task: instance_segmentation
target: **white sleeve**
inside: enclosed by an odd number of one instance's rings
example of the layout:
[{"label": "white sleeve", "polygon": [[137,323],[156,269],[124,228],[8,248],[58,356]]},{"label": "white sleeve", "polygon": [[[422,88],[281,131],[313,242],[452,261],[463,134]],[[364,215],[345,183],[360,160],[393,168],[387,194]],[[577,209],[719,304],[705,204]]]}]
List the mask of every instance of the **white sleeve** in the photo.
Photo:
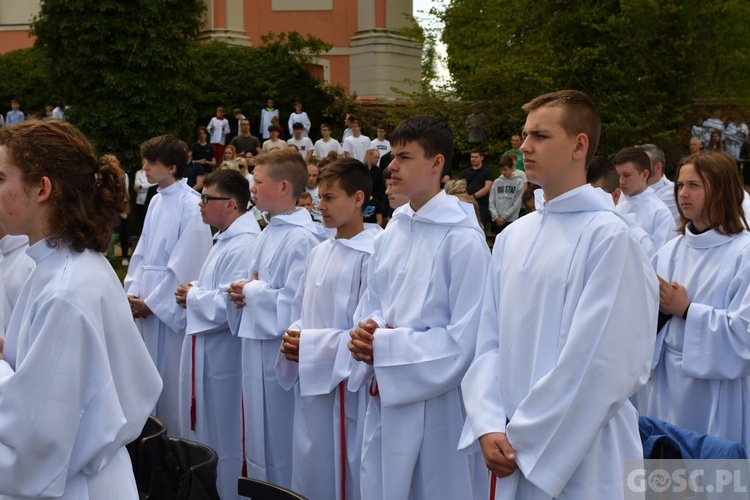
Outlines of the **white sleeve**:
[{"label": "white sleeve", "polygon": [[[693,302],[689,306],[684,336],[682,372],[688,377],[708,379],[730,380],[750,375],[750,294],[748,290],[750,283],[750,249],[746,247],[738,259],[738,264],[724,296],[725,308],[715,308],[709,305]],[[674,317],[672,321],[682,321]]]},{"label": "white sleeve", "polygon": [[[586,260],[577,277],[583,288],[576,303],[566,341],[560,352],[556,365],[533,385],[512,416],[506,430],[509,441],[516,451],[516,462],[527,479],[552,496],[557,496],[589,451],[592,443],[604,425],[615,415],[630,396],[646,382],[649,372],[658,312],[658,281],[637,241],[629,236],[629,228],[622,228],[610,236],[595,240],[586,251]],[[557,471],[551,476],[549,470]]]},{"label": "white sleeve", "polygon": [[[390,327],[383,325],[376,330],[373,345],[373,365],[383,406],[396,406],[431,399],[459,386],[475,352],[478,325],[481,309],[481,296],[488,270],[489,256],[486,245],[472,237],[458,244],[451,256],[451,262],[441,263],[449,267],[448,281],[451,287],[447,291],[450,316],[448,324],[423,330],[406,327]],[[462,260],[459,266],[458,255]]]},{"label": "white sleeve", "polygon": [[496,199],[496,185],[494,181],[490,190],[489,197],[489,209],[492,221],[494,222],[498,217],[498,213],[495,205]]}]

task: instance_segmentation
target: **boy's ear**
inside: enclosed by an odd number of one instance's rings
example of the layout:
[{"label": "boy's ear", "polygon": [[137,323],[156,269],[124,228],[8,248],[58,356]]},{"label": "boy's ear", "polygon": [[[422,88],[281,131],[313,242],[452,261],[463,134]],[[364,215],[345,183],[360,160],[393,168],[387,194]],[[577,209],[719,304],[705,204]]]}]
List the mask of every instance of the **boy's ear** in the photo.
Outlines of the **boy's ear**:
[{"label": "boy's ear", "polygon": [[574,158],[578,159],[583,158],[584,160],[588,151],[589,144],[589,140],[588,136],[584,133],[579,133],[576,137],[576,143],[574,151]]},{"label": "boy's ear", "polygon": [[437,173],[438,175],[442,172],[445,162],[445,158],[443,154],[439,153],[434,157],[433,162],[432,169],[433,173]]},{"label": "boy's ear", "polygon": [[618,205],[622,194],[622,190],[620,188],[616,188],[612,193],[612,197],[615,205]]},{"label": "boy's ear", "polygon": [[365,201],[365,196],[363,191],[361,190],[357,190],[354,195],[355,199],[355,207],[359,208],[362,207]]},{"label": "boy's ear", "polygon": [[171,165],[167,167],[168,171],[173,177],[176,176],[176,169],[177,171],[176,165]]}]

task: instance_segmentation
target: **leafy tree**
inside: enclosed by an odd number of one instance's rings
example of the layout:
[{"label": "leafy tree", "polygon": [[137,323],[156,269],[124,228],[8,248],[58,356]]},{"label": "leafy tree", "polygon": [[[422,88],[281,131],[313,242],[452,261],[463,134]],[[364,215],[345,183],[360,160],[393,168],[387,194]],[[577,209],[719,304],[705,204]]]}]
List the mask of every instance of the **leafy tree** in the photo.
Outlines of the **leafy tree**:
[{"label": "leafy tree", "polygon": [[49,67],[50,63],[44,52],[36,48],[26,48],[12,51],[2,55],[0,59],[0,72],[3,76],[0,80],[0,111],[10,109],[10,100],[14,98],[19,100],[22,109],[27,115],[34,113],[44,117],[45,105],[54,105],[57,100],[57,92],[49,73]]},{"label": "leafy tree", "polygon": [[436,12],[445,24],[443,39],[447,45],[448,63],[457,93],[462,99],[489,102],[486,113],[510,126],[495,123],[498,129],[514,128],[524,118],[519,106],[536,95],[563,88],[576,88],[588,92],[598,105],[603,121],[601,152],[613,152],[623,146],[650,140],[670,149],[679,140],[675,131],[684,124],[685,116],[697,100],[719,97],[745,103],[750,93],[746,84],[750,65],[750,4],[740,0],[604,0],[576,2],[561,0],[540,0],[531,3],[518,0],[454,0],[443,12]]},{"label": "leafy tree", "polygon": [[[343,88],[329,86],[313,77],[308,68],[314,55],[329,50],[330,46],[313,37],[303,37],[296,32],[267,35],[263,37],[264,44],[257,47],[230,46],[220,42],[194,44],[190,47],[189,56],[202,69],[191,76],[196,95],[195,102],[200,124],[206,124],[218,105],[224,105],[229,114],[232,108],[239,107],[251,121],[252,131],[257,134],[259,112],[269,97],[274,98],[281,113],[281,124],[285,127],[287,118],[292,111],[294,100],[300,99],[313,124],[312,136],[317,133],[317,126],[324,120],[342,116],[346,112],[340,107],[345,101]],[[331,125],[337,125],[338,117]]]},{"label": "leafy tree", "polygon": [[148,137],[170,132],[185,136],[195,119],[190,76],[198,68],[188,56],[188,47],[199,32],[205,7],[203,0],[132,0],[125,2],[113,0],[42,0],[39,13],[32,25],[32,33],[37,36],[36,46],[44,51],[51,62],[49,70],[60,97],[71,105],[69,116],[89,137],[101,152],[115,152],[127,169],[138,166],[138,145]]}]

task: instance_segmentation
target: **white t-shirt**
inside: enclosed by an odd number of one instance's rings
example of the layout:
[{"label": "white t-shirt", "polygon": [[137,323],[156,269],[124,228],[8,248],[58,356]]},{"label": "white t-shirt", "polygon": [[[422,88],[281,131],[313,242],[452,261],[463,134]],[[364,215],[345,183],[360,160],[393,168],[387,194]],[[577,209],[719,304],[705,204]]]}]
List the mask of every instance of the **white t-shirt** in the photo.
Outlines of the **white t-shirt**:
[{"label": "white t-shirt", "polygon": [[314,149],[314,155],[319,159],[323,159],[328,155],[330,151],[335,151],[340,157],[344,153],[343,149],[340,143],[336,140],[330,137],[328,141],[320,139],[315,142]]},{"label": "white t-shirt", "polygon": [[380,153],[380,157],[382,157],[386,154],[391,151],[391,147],[390,142],[386,139],[382,140],[374,139],[371,143],[370,149],[377,149]]},{"label": "white t-shirt", "polygon": [[312,142],[308,137],[304,137],[300,139],[287,139],[287,145],[293,145],[298,148],[299,152],[303,159],[307,159],[308,153],[312,151],[314,147]]},{"label": "white t-shirt", "polygon": [[343,149],[345,153],[349,153],[349,157],[355,158],[362,162],[365,161],[366,152],[370,147],[371,141],[368,136],[361,135],[358,137],[350,136],[345,139],[343,145]]}]

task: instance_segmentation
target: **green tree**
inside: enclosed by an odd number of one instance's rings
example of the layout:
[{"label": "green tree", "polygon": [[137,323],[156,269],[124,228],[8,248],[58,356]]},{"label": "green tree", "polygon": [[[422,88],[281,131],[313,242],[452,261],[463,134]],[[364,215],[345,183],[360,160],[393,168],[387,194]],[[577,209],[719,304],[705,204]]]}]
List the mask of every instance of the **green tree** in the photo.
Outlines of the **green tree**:
[{"label": "green tree", "polygon": [[118,155],[127,170],[138,167],[138,145],[148,137],[170,132],[185,136],[195,119],[190,75],[199,68],[188,56],[188,47],[199,32],[205,7],[203,0],[132,0],[127,2],[112,0],[42,0],[39,13],[32,25],[32,33],[37,36],[36,46],[44,51],[49,61],[50,75],[55,84],[58,96],[71,105],[68,117],[88,135],[100,152],[112,152]]},{"label": "green tree", "polygon": [[0,112],[10,108],[10,100],[14,98],[19,100],[22,109],[27,115],[34,113],[44,117],[45,105],[55,105],[59,96],[50,76],[49,67],[50,63],[44,51],[33,47],[31,48],[15,50],[2,55],[0,59],[0,84]]},{"label": "green tree", "polygon": [[253,133],[258,134],[257,129],[260,109],[264,106],[267,98],[273,98],[281,112],[281,125],[286,127],[286,119],[292,111],[294,100],[300,99],[314,126],[312,132],[313,137],[317,132],[317,126],[324,120],[336,119],[332,125],[336,125],[345,112],[342,106],[346,101],[343,88],[330,86],[313,77],[308,69],[313,57],[330,49],[329,45],[313,37],[303,37],[295,32],[265,35],[261,46],[255,47],[230,46],[220,42],[198,43],[191,46],[189,52],[191,59],[198,62],[200,70],[193,74],[191,80],[195,90],[195,107],[198,113],[198,123],[205,124],[214,113],[217,106],[222,104],[230,113],[232,108],[239,107],[251,121]]},{"label": "green tree", "polygon": [[623,146],[650,140],[670,149],[678,139],[676,132],[697,100],[716,97],[745,101],[750,93],[746,84],[750,63],[750,4],[739,0],[601,0],[594,1],[544,0],[530,3],[519,0],[453,0],[445,10],[437,13],[445,24],[443,39],[447,45],[448,65],[458,94],[462,99],[489,102],[487,114],[511,126],[494,123],[500,131],[523,121],[520,105],[537,95],[562,88],[577,88],[590,94],[598,104],[604,125],[600,152],[613,152]]}]

